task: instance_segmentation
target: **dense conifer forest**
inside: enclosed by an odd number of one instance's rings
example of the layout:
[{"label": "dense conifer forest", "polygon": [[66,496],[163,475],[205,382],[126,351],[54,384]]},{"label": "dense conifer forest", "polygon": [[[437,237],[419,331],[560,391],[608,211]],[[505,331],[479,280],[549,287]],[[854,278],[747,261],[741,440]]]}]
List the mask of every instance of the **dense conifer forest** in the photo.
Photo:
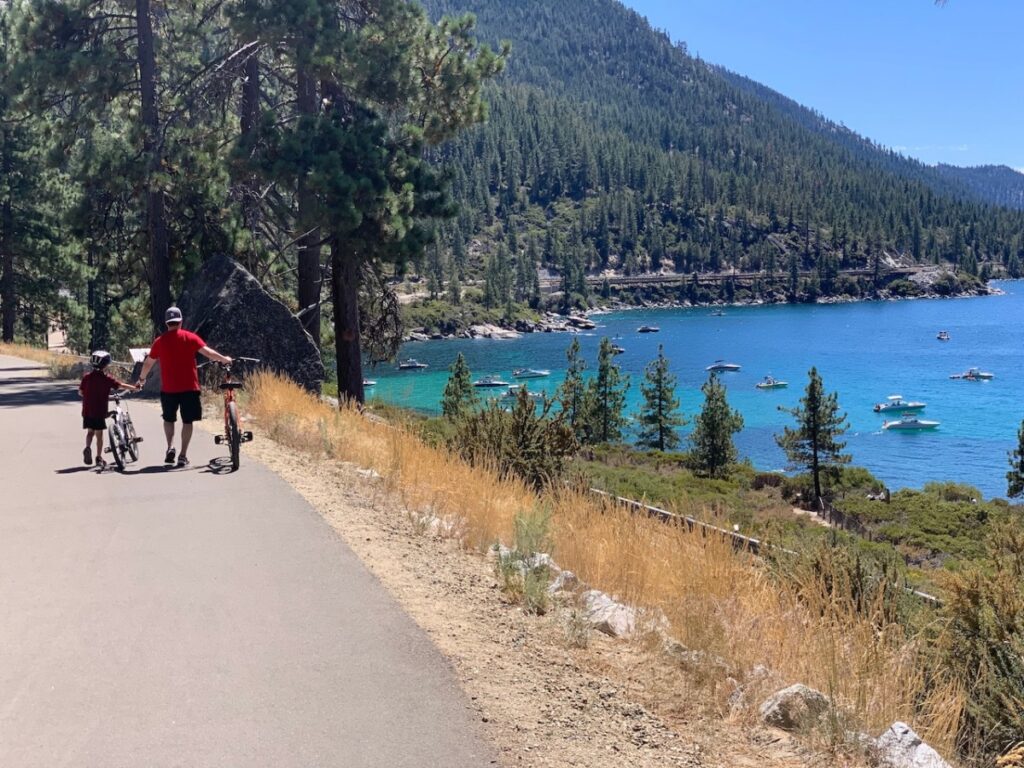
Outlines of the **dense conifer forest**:
[{"label": "dense conifer forest", "polygon": [[946,264],[968,275],[1019,274],[1023,214],[986,203],[1012,201],[988,175],[930,167],[873,143],[753,81],[702,61],[615,0],[522,0],[428,0],[432,14],[474,12],[483,41],[509,40],[514,48],[506,72],[488,89],[489,123],[463,135],[437,153],[451,164],[460,212],[455,223],[444,228],[442,244],[421,266],[435,297],[450,282],[485,278],[483,301],[488,306],[532,300],[528,273],[535,258],[566,295],[562,307],[588,301],[586,277],[611,269],[626,274],[653,272],[761,272],[790,300],[811,300],[820,295],[861,295],[875,287],[840,276],[844,269],[884,270],[888,263]]}]

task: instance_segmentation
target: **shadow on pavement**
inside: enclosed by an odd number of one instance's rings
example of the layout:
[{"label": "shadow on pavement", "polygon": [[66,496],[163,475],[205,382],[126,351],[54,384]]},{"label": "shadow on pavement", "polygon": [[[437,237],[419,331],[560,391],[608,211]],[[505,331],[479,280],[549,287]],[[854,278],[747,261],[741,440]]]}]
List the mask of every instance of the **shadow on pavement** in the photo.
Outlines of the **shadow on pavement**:
[{"label": "shadow on pavement", "polygon": [[211,473],[217,475],[231,474],[234,471],[231,465],[230,457],[219,457],[211,460],[203,470],[204,473]]},{"label": "shadow on pavement", "polygon": [[14,407],[51,404],[65,402],[75,402],[80,399],[74,382],[64,381],[49,381],[31,377],[16,377],[14,378],[0,379],[0,407]]},{"label": "shadow on pavement", "polygon": [[0,372],[6,373],[7,372],[17,372],[40,371],[48,371],[47,367],[43,366],[29,366],[25,367],[0,367]]},{"label": "shadow on pavement", "polygon": [[96,466],[90,465],[82,465],[54,470],[55,474],[65,475],[94,470]]},{"label": "shadow on pavement", "polygon": [[150,465],[136,469],[127,469],[121,473],[127,476],[155,474],[160,474],[168,472],[174,469],[173,465],[159,464]]}]

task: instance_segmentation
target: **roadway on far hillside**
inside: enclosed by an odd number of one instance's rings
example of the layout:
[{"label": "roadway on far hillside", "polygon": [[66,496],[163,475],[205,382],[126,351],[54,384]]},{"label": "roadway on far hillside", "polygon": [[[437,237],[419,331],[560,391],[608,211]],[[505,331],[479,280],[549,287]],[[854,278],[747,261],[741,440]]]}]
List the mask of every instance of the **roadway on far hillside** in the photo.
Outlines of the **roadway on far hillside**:
[{"label": "roadway on far hillside", "polygon": [[123,474],[82,465],[84,439],[75,383],[47,381],[36,364],[0,355],[0,766],[7,768],[71,766],[90,768],[243,766],[371,768],[488,766],[495,760],[446,661],[318,514],[282,480],[244,455],[240,472],[223,474],[223,450],[197,429],[188,470],[165,470],[160,418],[153,406],[130,402],[133,419],[144,438],[141,459]]}]

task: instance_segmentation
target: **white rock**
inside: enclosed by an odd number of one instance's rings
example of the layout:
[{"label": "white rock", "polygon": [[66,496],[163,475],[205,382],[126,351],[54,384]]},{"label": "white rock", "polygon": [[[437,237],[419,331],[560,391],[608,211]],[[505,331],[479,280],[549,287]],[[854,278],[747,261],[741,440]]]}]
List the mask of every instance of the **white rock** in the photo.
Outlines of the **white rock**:
[{"label": "white rock", "polygon": [[559,572],[548,588],[549,594],[554,594],[558,592],[569,591],[575,590],[579,585],[579,581],[575,574],[570,571],[564,570]]},{"label": "white rock", "polygon": [[636,625],[636,611],[630,607],[617,602],[606,594],[597,590],[589,590],[582,595],[584,611],[588,621],[593,628],[612,637],[624,637],[633,633]]},{"label": "white rock", "polygon": [[373,469],[358,469],[355,473],[361,476],[373,480],[380,479],[381,475]]},{"label": "white rock", "polygon": [[829,701],[825,694],[801,684],[796,684],[774,694],[762,703],[760,710],[761,716],[766,725],[790,731],[812,727],[828,709]]},{"label": "white rock", "polygon": [[878,738],[877,743],[881,764],[893,768],[952,768],[932,747],[923,741],[907,724],[897,721],[884,733]]},{"label": "white rock", "polygon": [[551,572],[556,572],[560,571],[557,565],[550,555],[546,553],[536,553],[524,559],[524,565],[531,569],[548,568]]}]

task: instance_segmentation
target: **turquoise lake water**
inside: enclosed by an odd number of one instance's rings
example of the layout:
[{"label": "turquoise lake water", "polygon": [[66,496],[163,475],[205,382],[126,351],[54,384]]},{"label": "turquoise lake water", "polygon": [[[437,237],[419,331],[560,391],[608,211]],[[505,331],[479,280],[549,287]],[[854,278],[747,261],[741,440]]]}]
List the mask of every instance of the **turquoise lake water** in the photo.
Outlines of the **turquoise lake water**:
[{"label": "turquoise lake water", "polygon": [[[722,374],[731,405],[743,414],[746,428],[735,437],[739,452],[761,470],[783,469],[787,461],[772,437],[793,420],[776,406],[796,406],[806,384],[809,367],[817,366],[828,391],[836,391],[850,424],[847,449],[856,465],[866,467],[892,487],[919,487],[932,479],[973,483],[988,497],[1005,495],[1006,453],[1015,446],[1017,429],[1024,417],[1024,345],[1024,282],[999,282],[1006,295],[975,298],[824,305],[729,307],[718,317],[708,308],[627,311],[593,317],[599,328],[579,335],[584,357],[593,368],[601,336],[610,336],[627,351],[616,359],[631,381],[628,399],[631,413],[639,407],[642,371],[662,343],[676,377],[684,415],[693,416],[700,408],[706,366],[720,358],[743,366],[740,372]],[[569,334],[530,334],[516,340],[453,340],[407,343],[400,358],[414,357],[431,366],[423,371],[400,371],[384,365],[366,373],[378,382],[371,396],[407,407],[436,413],[452,360],[462,351],[475,377],[492,374],[509,381],[514,367],[550,368],[552,376],[527,382],[530,388],[554,393],[563,378]],[[884,419],[871,408],[892,393],[928,403],[921,416],[942,422],[935,432],[897,433],[881,430]],[[948,376],[974,366],[995,373],[994,380],[982,382],[950,380]],[[789,382],[788,389],[761,391],[754,387],[767,374]],[[639,325],[659,325],[660,334],[638,334]],[[951,341],[937,341],[938,330],[948,330]]]}]

